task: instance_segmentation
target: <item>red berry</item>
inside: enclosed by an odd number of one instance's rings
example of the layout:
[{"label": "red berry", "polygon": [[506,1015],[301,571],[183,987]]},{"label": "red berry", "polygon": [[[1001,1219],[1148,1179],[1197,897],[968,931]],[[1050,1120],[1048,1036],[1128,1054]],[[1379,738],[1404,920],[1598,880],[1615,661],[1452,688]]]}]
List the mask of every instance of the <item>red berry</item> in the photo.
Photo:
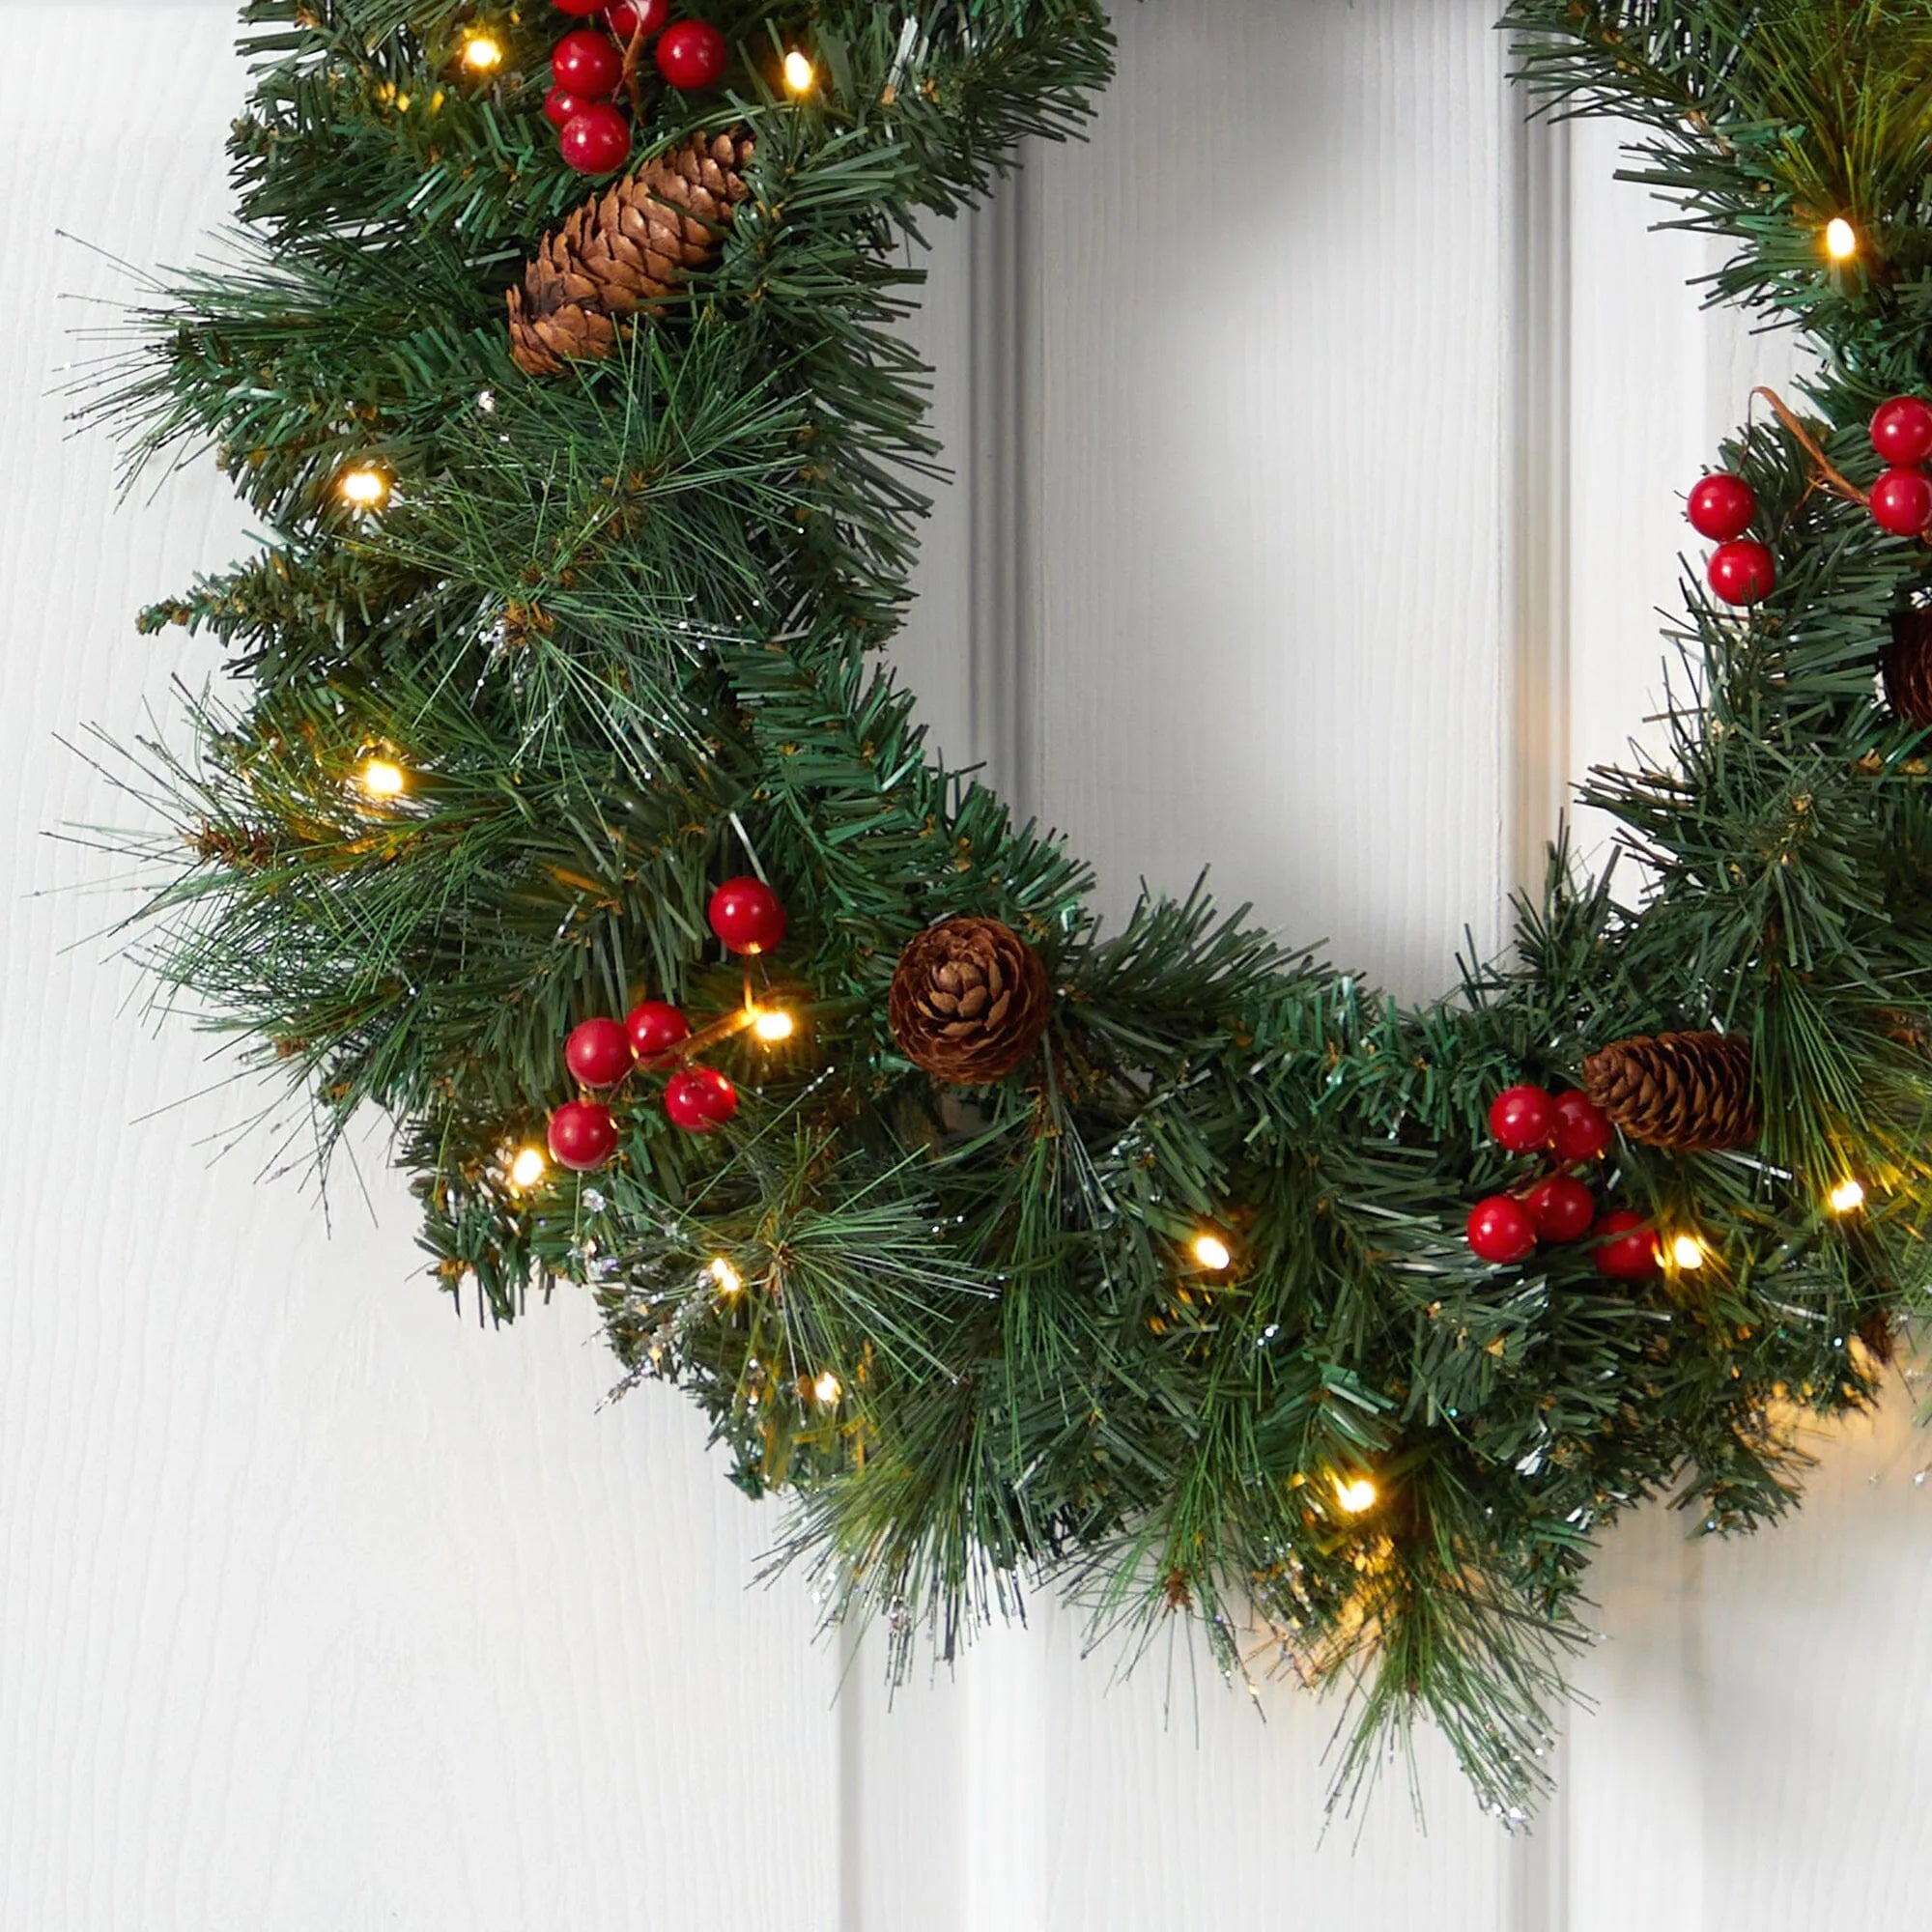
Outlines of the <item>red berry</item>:
[{"label": "red berry", "polygon": [[565,1062],[572,1074],[584,1085],[596,1088],[611,1087],[633,1068],[634,1061],[631,1039],[624,1026],[612,1018],[587,1018],[571,1032],[565,1045]]},{"label": "red berry", "polygon": [[1873,447],[1882,460],[1891,466],[1913,466],[1932,458],[1932,405],[1918,397],[1899,396],[1883,403],[1874,413],[1869,430]]},{"label": "red berry", "polygon": [[1870,510],[1875,522],[1888,532],[1905,539],[1921,535],[1932,523],[1932,478],[1917,468],[1894,468],[1884,471],[1874,484],[1870,495]]},{"label": "red berry", "polygon": [[1562,1243],[1576,1240],[1589,1231],[1595,1218],[1595,1201],[1587,1185],[1572,1177],[1560,1175],[1548,1177],[1531,1187],[1522,1202],[1532,1217],[1539,1239]]},{"label": "red berry", "polygon": [[619,40],[628,43],[640,28],[647,38],[661,32],[668,17],[670,0],[618,0],[618,4],[608,7],[603,16],[607,26]]},{"label": "red berry", "polygon": [[592,104],[559,87],[553,86],[546,94],[543,108],[544,116],[559,128]]},{"label": "red berry", "polygon": [[1700,535],[1715,542],[1725,542],[1742,536],[1751,524],[1757,509],[1754,492],[1744,479],[1728,472],[1717,472],[1705,475],[1690,492],[1687,508],[1688,519]]},{"label": "red berry", "polygon": [[565,35],[554,46],[550,65],[554,85],[586,101],[603,99],[614,93],[622,79],[622,54],[607,34],[590,29],[579,29]]},{"label": "red berry", "polygon": [[1549,1094],[1540,1087],[1525,1084],[1511,1087],[1497,1095],[1488,1112],[1490,1132],[1499,1145],[1512,1152],[1524,1153],[1548,1145],[1555,1125],[1555,1108]]},{"label": "red berry", "polygon": [[1596,1225],[1596,1264],[1601,1273],[1614,1279],[1635,1281],[1649,1279],[1661,1270],[1661,1261],[1656,1236],[1641,1215],[1630,1209],[1617,1209],[1604,1216]]},{"label": "red berry", "polygon": [[674,1073],[665,1087],[664,1103],[668,1115],[674,1124],[694,1133],[708,1133],[730,1119],[737,1109],[737,1090],[726,1076],[713,1068],[698,1066]]},{"label": "red berry", "polygon": [[656,45],[656,62],[665,81],[683,92],[714,87],[727,70],[730,49],[724,36],[708,23],[685,19],[666,28]]},{"label": "red berry", "polygon": [[630,1047],[640,1064],[650,1065],[661,1061],[691,1035],[688,1022],[680,1010],[667,1002],[646,999],[632,1009],[625,1023]]},{"label": "red berry", "polygon": [[610,105],[598,103],[584,107],[564,125],[559,134],[559,148],[563,160],[576,171],[588,175],[608,174],[622,165],[630,151],[630,128],[622,114]]},{"label": "red berry", "polygon": [[615,1122],[609,1108],[598,1102],[578,1100],[562,1104],[550,1117],[547,1138],[552,1156],[563,1167],[581,1173],[600,1167],[615,1149],[618,1137]]},{"label": "red berry", "polygon": [[742,876],[725,881],[713,893],[708,909],[709,923],[720,939],[734,952],[753,954],[773,952],[781,941],[786,929],[786,913],[772,889],[755,877]]},{"label": "red berry", "polygon": [[1565,1162],[1595,1160],[1607,1152],[1614,1135],[1609,1118],[1583,1092],[1572,1091],[1556,1096],[1553,1146],[1558,1158]]},{"label": "red berry", "polygon": [[607,0],[553,0],[558,10],[568,14],[582,18],[589,17],[597,14],[605,4]]},{"label": "red berry", "polygon": [[1485,1198],[1471,1210],[1466,1225],[1466,1239],[1478,1258],[1492,1264],[1511,1264],[1525,1259],[1535,1249],[1537,1237],[1536,1226],[1527,1208],[1507,1194]]},{"label": "red berry", "polygon": [[1769,595],[1776,582],[1776,559],[1768,547],[1754,540],[1743,539],[1723,543],[1710,555],[1707,574],[1713,589],[1723,600],[1734,605],[1752,605]]}]

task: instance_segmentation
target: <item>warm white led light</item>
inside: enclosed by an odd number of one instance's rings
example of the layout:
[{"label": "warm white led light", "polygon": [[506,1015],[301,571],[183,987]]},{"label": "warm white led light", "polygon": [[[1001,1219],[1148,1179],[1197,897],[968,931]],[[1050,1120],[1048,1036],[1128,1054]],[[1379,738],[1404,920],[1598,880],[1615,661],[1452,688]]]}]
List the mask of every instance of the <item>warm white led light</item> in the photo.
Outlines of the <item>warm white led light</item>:
[{"label": "warm white led light", "polygon": [[838,1378],[832,1371],[828,1370],[821,1373],[812,1383],[813,1397],[820,1406],[828,1407],[836,1406],[842,1396],[842,1386]]},{"label": "warm white led light", "polygon": [[760,1009],[753,1021],[753,1031],[756,1038],[765,1043],[776,1043],[791,1037],[795,1030],[795,1020],[789,1012],[780,1009]]},{"label": "warm white led light", "polygon": [[814,88],[816,77],[815,69],[810,57],[802,51],[794,49],[786,53],[783,63],[783,78],[787,90],[795,96],[803,95]]},{"label": "warm white led light", "polygon": [[1232,1264],[1232,1251],[1224,1240],[1212,1233],[1203,1233],[1196,1237],[1192,1245],[1193,1257],[1203,1267],[1213,1273],[1227,1269]]},{"label": "warm white led light", "polygon": [[491,72],[500,66],[504,57],[502,45],[488,34],[476,33],[469,36],[464,42],[461,58],[465,67],[479,74]]},{"label": "warm white led light", "polygon": [[1706,1257],[1704,1246],[1696,1236],[1689,1234],[1680,1234],[1674,1237],[1671,1250],[1674,1263],[1680,1270],[1692,1271],[1703,1267]]},{"label": "warm white led light", "polygon": [[381,507],[387,499],[390,490],[389,480],[383,470],[372,466],[360,465],[344,471],[337,480],[336,490],[343,500],[356,509],[373,509]]},{"label": "warm white led light", "polygon": [[743,1288],[742,1277],[730,1262],[722,1256],[712,1258],[708,1270],[722,1294],[729,1296],[739,1293]]},{"label": "warm white led light", "polygon": [[370,758],[364,762],[357,775],[362,789],[372,797],[384,800],[399,797],[407,788],[407,775],[399,765],[385,758]]},{"label": "warm white led light", "polygon": [[1836,1184],[1832,1190],[1828,1198],[1830,1207],[1833,1212],[1841,1215],[1852,1212],[1863,1205],[1865,1197],[1864,1187],[1857,1179],[1847,1178]]},{"label": "warm white led light", "polygon": [[1825,246],[1832,260],[1842,262],[1850,260],[1859,252],[1859,240],[1857,232],[1848,220],[1841,216],[1830,220],[1825,233]]},{"label": "warm white led light", "polygon": [[1350,1515],[1360,1515],[1373,1508],[1378,1499],[1378,1491],[1373,1482],[1364,1477],[1346,1479],[1338,1477],[1335,1484],[1336,1496],[1340,1507]]},{"label": "warm white led light", "polygon": [[547,1162],[544,1152],[536,1146],[525,1146],[517,1151],[510,1163],[509,1174],[512,1183],[519,1188],[531,1188],[543,1179],[547,1171]]}]

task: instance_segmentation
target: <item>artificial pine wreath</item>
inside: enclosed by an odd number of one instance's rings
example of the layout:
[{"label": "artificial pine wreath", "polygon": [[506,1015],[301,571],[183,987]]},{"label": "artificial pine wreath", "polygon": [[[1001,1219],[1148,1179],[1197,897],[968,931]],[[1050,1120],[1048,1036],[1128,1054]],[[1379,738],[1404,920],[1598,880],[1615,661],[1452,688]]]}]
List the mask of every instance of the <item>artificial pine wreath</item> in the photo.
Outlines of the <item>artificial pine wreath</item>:
[{"label": "artificial pine wreath", "polygon": [[893,330],[916,282],[901,238],[987,190],[1021,137],[1073,133],[1109,72],[1110,34],[1095,0],[726,0],[677,22],[662,0],[497,13],[449,0],[250,0],[256,96],[232,143],[249,259],[183,282],[100,404],[140,459],[206,440],[272,537],[265,551],[148,614],[215,633],[246,684],[235,710],[200,709],[198,759],[159,765],[177,808],[155,963],[301,1081],[328,1141],[366,1104],[392,1116],[442,1283],[501,1320],[558,1279],[594,1295],[629,1374],[677,1382],[705,1409],[745,1491],[792,1496],[784,1552],[829,1583],[834,1615],[886,1611],[900,1663],[921,1632],[944,1654],[1037,1582],[1063,1582],[1138,1637],[1190,1613],[1226,1663],[1253,1626],[1357,1700],[1347,1791],[1419,1711],[1441,1723],[1486,1804],[1530,1798],[1595,1539],[1633,1503],[1671,1492],[1713,1529],[1751,1528],[1792,1502],[1797,1422],[1869,1403],[1894,1328],[1927,1294],[1932,957],[1925,617],[1932,447],[1932,13],[1899,0],[1516,0],[1506,19],[1543,102],[1634,119],[1639,178],[1735,246],[1715,294],[1810,333],[1823,356],[1801,417],[1776,398],[1690,496],[1712,590],[1690,586],[1670,769],[1601,774],[1588,791],[1648,863],[1636,904],[1554,864],[1508,958],[1411,1012],[1214,913],[1205,898],[1145,900],[1117,933],[1095,926],[1079,861],[934,762],[877,652],[904,614],[927,441],[917,361]]}]

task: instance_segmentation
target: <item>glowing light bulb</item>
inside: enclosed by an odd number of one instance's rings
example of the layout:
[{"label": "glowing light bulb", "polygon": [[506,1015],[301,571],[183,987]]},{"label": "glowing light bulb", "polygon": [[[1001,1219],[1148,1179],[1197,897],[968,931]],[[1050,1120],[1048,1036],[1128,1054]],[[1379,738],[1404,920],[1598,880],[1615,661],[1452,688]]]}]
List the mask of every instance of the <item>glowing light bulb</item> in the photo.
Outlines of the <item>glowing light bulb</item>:
[{"label": "glowing light bulb", "polygon": [[742,1292],[744,1286],[742,1277],[728,1260],[722,1256],[712,1258],[707,1270],[723,1295],[733,1296]]},{"label": "glowing light bulb", "polygon": [[816,80],[815,67],[810,57],[801,50],[793,49],[785,54],[783,64],[783,79],[787,90],[795,96],[801,96],[812,90]]},{"label": "glowing light bulb", "polygon": [[1374,1507],[1378,1498],[1378,1492],[1374,1483],[1365,1477],[1347,1479],[1338,1476],[1335,1481],[1335,1491],[1338,1503],[1345,1512],[1351,1515],[1360,1515]]},{"label": "glowing light bulb", "polygon": [[1859,237],[1851,222],[1839,215],[1830,221],[1825,232],[1825,244],[1827,252],[1833,261],[1843,262],[1852,259],[1859,251]]},{"label": "glowing light bulb", "polygon": [[532,1145],[526,1145],[516,1151],[510,1163],[509,1176],[514,1186],[525,1189],[532,1187],[542,1180],[547,1171],[547,1161],[543,1151]]},{"label": "glowing light bulb", "polygon": [[407,775],[401,767],[388,759],[373,757],[364,762],[357,775],[357,781],[367,794],[376,799],[393,799],[403,794],[407,788]]},{"label": "glowing light bulb", "polygon": [[1704,1265],[1706,1256],[1704,1246],[1696,1236],[1687,1234],[1680,1234],[1674,1237],[1671,1250],[1673,1262],[1680,1270],[1692,1271],[1699,1269]]},{"label": "glowing light bulb", "polygon": [[756,1038],[765,1043],[776,1043],[791,1037],[795,1030],[795,1020],[789,1012],[780,1009],[760,1009],[753,1020],[752,1029]]},{"label": "glowing light bulb", "polygon": [[1192,1252],[1196,1261],[1208,1271],[1217,1272],[1227,1269],[1232,1264],[1232,1251],[1224,1240],[1212,1233],[1203,1233],[1196,1237],[1192,1245]]},{"label": "glowing light bulb", "polygon": [[842,1386],[838,1378],[829,1369],[819,1375],[812,1383],[812,1393],[815,1400],[820,1406],[828,1407],[836,1406],[841,1398]]},{"label": "glowing light bulb", "polygon": [[488,34],[478,32],[468,36],[464,42],[461,56],[462,64],[473,72],[480,74],[491,72],[500,66],[504,56],[501,44]]},{"label": "glowing light bulb", "polygon": [[390,481],[382,469],[368,465],[359,465],[343,472],[337,480],[336,489],[342,499],[353,507],[365,510],[379,508],[386,501],[390,491]]},{"label": "glowing light bulb", "polygon": [[1828,1200],[1832,1211],[1840,1215],[1850,1213],[1862,1206],[1865,1198],[1864,1188],[1857,1179],[1847,1178],[1836,1184],[1830,1192]]}]

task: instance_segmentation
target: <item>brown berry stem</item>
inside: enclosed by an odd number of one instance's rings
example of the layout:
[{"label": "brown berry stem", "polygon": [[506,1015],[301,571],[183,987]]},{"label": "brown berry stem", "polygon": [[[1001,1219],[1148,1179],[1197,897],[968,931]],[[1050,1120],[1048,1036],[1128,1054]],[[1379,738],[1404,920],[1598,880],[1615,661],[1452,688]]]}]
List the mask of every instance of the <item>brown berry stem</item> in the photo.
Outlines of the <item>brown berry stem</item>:
[{"label": "brown berry stem", "polygon": [[1761,385],[1752,390],[1752,395],[1763,399],[1810,458],[1814,471],[1814,483],[1829,488],[1845,498],[1869,509],[1869,494],[1859,489],[1832,464],[1821,446],[1797,415],[1774,389]]},{"label": "brown berry stem", "polygon": [[744,975],[744,998],[740,1008],[722,1016],[688,1037],[665,1055],[662,1064],[683,1063],[750,1028],[759,1018],[759,1009],[755,1000],[751,972],[748,966]]},{"label": "brown berry stem", "polygon": [[640,79],[645,38],[644,14],[639,10],[637,25],[625,48],[622,67],[622,84],[630,102],[634,117],[641,129],[644,119]]},{"label": "brown berry stem", "polygon": [[687,1061],[715,1045],[741,1033],[753,1024],[757,1016],[755,1009],[748,1006],[724,1015],[696,1032],[668,1051],[663,1058],[666,1063]]}]

